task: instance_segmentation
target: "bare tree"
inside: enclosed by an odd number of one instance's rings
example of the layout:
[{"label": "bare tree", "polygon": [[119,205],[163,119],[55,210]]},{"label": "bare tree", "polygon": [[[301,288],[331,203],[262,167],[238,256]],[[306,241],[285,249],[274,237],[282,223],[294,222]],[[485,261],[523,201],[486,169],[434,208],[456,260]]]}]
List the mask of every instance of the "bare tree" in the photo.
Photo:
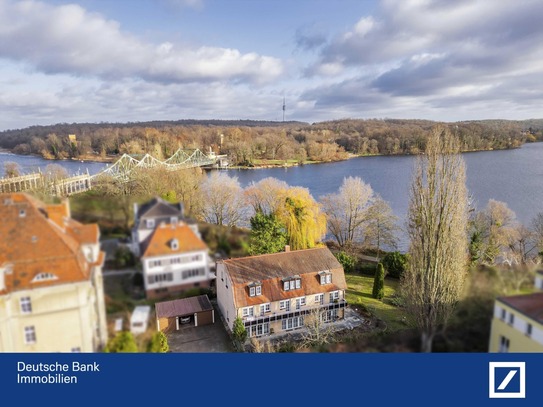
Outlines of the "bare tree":
[{"label": "bare tree", "polygon": [[444,326],[450,317],[461,294],[467,268],[467,233],[468,199],[465,181],[465,164],[460,154],[458,139],[445,129],[437,127],[428,139],[425,154],[418,158],[411,185],[407,229],[410,240],[410,258],[407,269],[402,276],[401,291],[408,311],[415,322],[421,334],[421,351],[431,352],[434,338],[439,329]]},{"label": "bare tree", "polygon": [[19,164],[15,162],[11,161],[6,161],[4,164],[4,171],[5,177],[10,178],[17,177],[21,175],[21,170]]},{"label": "bare tree", "polygon": [[238,225],[244,216],[244,212],[243,191],[236,176],[232,178],[223,172],[215,171],[202,183],[203,205],[202,216],[206,222],[219,225],[232,226]]},{"label": "bare tree", "polygon": [[380,195],[376,194],[374,202],[368,209],[367,215],[368,221],[365,232],[365,245],[377,248],[377,258],[379,258],[381,249],[384,246],[395,249],[397,241],[396,232],[400,229],[397,223],[399,219],[394,215],[390,206]]},{"label": "bare tree", "polygon": [[530,225],[537,245],[538,255],[542,257],[543,251],[543,212],[539,212],[532,220]]},{"label": "bare tree", "polygon": [[334,340],[334,332],[330,325],[327,323],[326,314],[327,311],[320,308],[315,308],[308,313],[304,318],[304,329],[302,334],[300,343],[301,347],[318,346],[330,343]]},{"label": "bare tree", "polygon": [[365,183],[360,177],[349,177],[344,179],[338,193],[334,194],[327,194],[321,198],[321,204],[328,220],[328,230],[342,248],[351,245],[355,240],[361,240],[363,235],[363,226],[368,220],[368,210],[373,203],[374,197],[374,193],[370,185]]},{"label": "bare tree", "polygon": [[268,215],[276,212],[283,203],[283,198],[285,191],[289,189],[289,185],[285,182],[272,177],[267,177],[256,183],[253,183],[246,187],[244,193],[247,203],[251,206],[255,213],[258,212]]}]

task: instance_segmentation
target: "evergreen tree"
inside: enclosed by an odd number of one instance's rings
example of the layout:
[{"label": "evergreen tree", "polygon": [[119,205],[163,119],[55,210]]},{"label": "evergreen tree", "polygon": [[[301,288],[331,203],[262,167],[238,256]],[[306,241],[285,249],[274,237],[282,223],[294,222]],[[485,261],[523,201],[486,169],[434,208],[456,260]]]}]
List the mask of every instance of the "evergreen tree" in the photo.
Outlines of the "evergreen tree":
[{"label": "evergreen tree", "polygon": [[385,276],[384,268],[382,264],[383,263],[378,263],[374,279],[373,289],[372,294],[373,298],[380,299],[384,298],[384,274]]},{"label": "evergreen tree", "polygon": [[251,255],[255,255],[280,252],[284,249],[288,242],[285,227],[274,214],[265,214],[261,212],[257,212],[250,220],[251,228],[249,244],[249,252]]}]

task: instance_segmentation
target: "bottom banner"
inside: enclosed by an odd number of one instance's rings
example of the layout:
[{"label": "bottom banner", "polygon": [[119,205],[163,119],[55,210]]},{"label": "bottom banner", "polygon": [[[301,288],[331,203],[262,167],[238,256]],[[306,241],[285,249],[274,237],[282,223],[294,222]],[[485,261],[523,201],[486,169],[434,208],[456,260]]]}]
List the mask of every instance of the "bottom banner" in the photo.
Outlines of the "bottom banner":
[{"label": "bottom banner", "polygon": [[543,395],[540,388],[543,375],[543,354],[366,354],[362,353],[318,354],[123,354],[16,354],[0,354],[0,381],[4,400],[16,400],[24,405],[43,403],[59,406],[86,405],[113,405],[117,403],[139,405],[164,402],[181,403],[195,402],[200,405],[235,404],[280,405],[328,405],[332,404],[363,405],[417,405],[421,406],[472,405],[543,405]]}]

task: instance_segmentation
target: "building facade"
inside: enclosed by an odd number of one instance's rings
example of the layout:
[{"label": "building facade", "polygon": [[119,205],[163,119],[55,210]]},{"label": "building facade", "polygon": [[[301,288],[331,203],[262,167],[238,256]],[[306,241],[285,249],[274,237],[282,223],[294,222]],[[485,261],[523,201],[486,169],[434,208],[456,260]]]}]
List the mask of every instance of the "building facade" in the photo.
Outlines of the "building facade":
[{"label": "building facade", "polygon": [[211,271],[210,260],[207,246],[191,227],[181,222],[167,224],[163,223],[157,226],[152,233],[149,238],[141,258],[143,269],[144,284],[147,298],[159,298],[180,293],[189,289],[199,287],[206,288],[210,287],[215,279],[215,274]]},{"label": "building facade", "polygon": [[491,330],[489,348],[489,352],[543,352],[543,292],[536,292],[536,293],[502,297],[497,298],[495,302]]},{"label": "building facade", "polygon": [[0,288],[0,352],[99,352],[108,340],[102,274],[104,255],[99,246],[99,230],[96,224],[84,225],[72,219],[68,201],[58,204],[45,204],[24,193],[0,194]]},{"label": "building facade", "polygon": [[323,322],[332,322],[343,318],[346,305],[345,296],[346,283],[343,268],[327,247],[292,251],[287,248],[285,252],[225,260],[217,264],[217,276],[216,283],[218,306],[227,325],[232,330],[234,322],[237,317],[241,318],[250,337],[258,337],[269,334],[289,331],[304,327],[310,318],[318,318]]}]

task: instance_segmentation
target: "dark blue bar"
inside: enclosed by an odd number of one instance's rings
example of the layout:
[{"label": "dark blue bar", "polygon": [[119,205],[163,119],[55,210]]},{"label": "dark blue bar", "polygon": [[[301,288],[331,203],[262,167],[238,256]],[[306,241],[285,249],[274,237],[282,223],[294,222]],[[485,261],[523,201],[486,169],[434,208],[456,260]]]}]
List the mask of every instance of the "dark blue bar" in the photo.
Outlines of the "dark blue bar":
[{"label": "dark blue bar", "polygon": [[[54,406],[108,405],[154,405],[166,402],[181,406],[196,402],[200,405],[245,405],[350,406],[498,406],[543,406],[543,354],[393,354],[375,353],[293,354],[287,353],[261,354],[13,354],[0,354],[0,383],[4,400],[20,400],[22,405],[43,404],[54,399]],[[525,399],[503,399],[489,398],[489,362],[525,362]],[[64,375],[77,377],[77,384],[40,384],[18,383],[18,376],[52,375],[55,380],[57,372],[37,372],[19,371],[24,367],[20,364],[68,364],[69,370]],[[98,364],[99,371],[91,372],[72,371],[74,361],[77,366]],[[517,391],[520,386],[516,376],[507,387]],[[496,387],[508,371],[496,372]]]}]

